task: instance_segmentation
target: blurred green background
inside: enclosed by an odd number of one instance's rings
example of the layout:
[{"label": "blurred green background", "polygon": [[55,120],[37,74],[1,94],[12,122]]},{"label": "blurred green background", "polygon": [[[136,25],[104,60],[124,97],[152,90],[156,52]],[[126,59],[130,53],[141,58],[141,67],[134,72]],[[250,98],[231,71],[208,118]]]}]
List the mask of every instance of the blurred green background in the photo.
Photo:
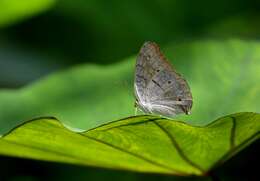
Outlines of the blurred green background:
[{"label": "blurred green background", "polygon": [[[100,64],[111,64],[122,60],[130,56],[136,55],[143,42],[147,40],[155,41],[162,47],[172,44],[176,44],[191,40],[204,39],[215,39],[219,40],[233,38],[254,40],[258,41],[260,37],[260,2],[247,0],[224,0],[212,1],[200,0],[196,1],[176,0],[133,0],[129,1],[109,0],[76,0],[0,0],[0,88],[19,88],[52,72],[83,63]],[[0,156],[0,180],[104,180],[194,180],[202,180],[199,178],[185,178],[131,173],[90,168],[10,158]],[[256,158],[257,149],[259,153],[259,142],[252,145],[222,167],[215,171],[226,180],[253,180],[256,176],[256,169],[252,164]],[[207,176],[204,180],[211,180]]]}]

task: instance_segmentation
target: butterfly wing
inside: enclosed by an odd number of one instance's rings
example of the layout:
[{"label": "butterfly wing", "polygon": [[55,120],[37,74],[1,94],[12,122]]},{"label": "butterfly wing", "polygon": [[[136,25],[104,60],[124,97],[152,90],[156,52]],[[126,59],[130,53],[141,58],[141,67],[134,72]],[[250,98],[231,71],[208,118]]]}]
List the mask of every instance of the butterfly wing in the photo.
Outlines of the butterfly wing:
[{"label": "butterfly wing", "polygon": [[148,112],[167,116],[181,113],[186,112],[191,108],[192,102],[192,98],[190,90],[187,83],[173,68],[170,64],[168,60],[164,57],[159,48],[155,43],[151,42],[146,42],[141,49],[137,59],[136,67],[135,80],[135,92],[137,100],[141,103],[141,108],[147,105],[149,106]]}]

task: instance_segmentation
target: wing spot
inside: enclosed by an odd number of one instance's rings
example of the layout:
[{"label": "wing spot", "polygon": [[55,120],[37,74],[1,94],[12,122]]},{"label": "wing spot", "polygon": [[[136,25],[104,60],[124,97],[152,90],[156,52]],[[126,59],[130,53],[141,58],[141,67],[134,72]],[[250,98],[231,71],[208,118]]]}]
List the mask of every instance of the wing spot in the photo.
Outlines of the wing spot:
[{"label": "wing spot", "polygon": [[171,81],[168,81],[168,84],[171,84]]},{"label": "wing spot", "polygon": [[155,71],[160,72],[160,70],[158,69]]}]

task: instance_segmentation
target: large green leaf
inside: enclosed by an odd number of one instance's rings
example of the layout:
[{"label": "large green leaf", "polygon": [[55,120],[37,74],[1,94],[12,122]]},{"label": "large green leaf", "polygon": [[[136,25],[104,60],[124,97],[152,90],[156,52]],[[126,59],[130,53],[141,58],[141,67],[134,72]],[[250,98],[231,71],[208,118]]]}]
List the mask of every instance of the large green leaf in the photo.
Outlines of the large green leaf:
[{"label": "large green leaf", "polygon": [[180,122],[152,116],[143,116],[131,117],[100,126],[86,132],[79,133],[73,132],[64,127],[59,121],[53,118],[42,118],[30,121],[14,129],[0,139],[0,154],[4,155],[68,163],[101,167],[113,169],[121,169],[144,172],[152,172],[168,174],[187,175],[203,175],[236,153],[242,148],[246,146],[260,136],[260,115],[255,113],[239,113],[220,118],[217,120],[205,127],[196,127]]},{"label": "large green leaf", "polygon": [[39,13],[40,12],[44,11],[53,5],[56,0],[28,0],[24,1],[18,0],[1,0],[0,3],[0,27],[4,27],[12,24],[23,19],[27,18]]},{"label": "large green leaf", "polygon": [[[85,65],[81,65],[66,71],[57,73],[24,88],[17,90],[0,90],[0,135],[9,130],[20,122],[41,116],[54,116],[70,127],[75,127],[83,129],[89,129],[110,121],[117,120],[134,114],[133,76],[135,60],[134,57],[117,64],[107,66]],[[234,40],[226,41],[212,41],[208,40],[182,44],[177,46],[170,46],[163,50],[172,62],[175,67],[189,82],[193,95],[194,101],[194,105],[191,116],[183,116],[179,119],[187,121],[192,124],[199,125],[204,125],[209,123],[217,118],[231,113],[247,111],[258,112],[260,105],[260,88],[259,84],[260,80],[260,44],[255,42]]]}]

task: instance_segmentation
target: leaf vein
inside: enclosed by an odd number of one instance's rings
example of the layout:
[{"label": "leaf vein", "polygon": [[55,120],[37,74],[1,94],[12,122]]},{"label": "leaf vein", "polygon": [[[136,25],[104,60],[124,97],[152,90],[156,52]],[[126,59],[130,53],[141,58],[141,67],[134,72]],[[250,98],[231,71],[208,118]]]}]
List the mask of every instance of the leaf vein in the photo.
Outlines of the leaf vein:
[{"label": "leaf vein", "polygon": [[172,134],[169,133],[162,125],[155,121],[154,120],[155,125],[157,125],[166,135],[171,141],[173,147],[176,148],[176,149],[178,153],[184,161],[186,161],[188,164],[197,169],[203,173],[205,173],[205,171],[198,165],[189,159],[184,153],[175,139]]},{"label": "leaf vein", "polygon": [[172,168],[168,166],[157,162],[153,160],[147,158],[143,156],[129,151],[117,146],[112,144],[96,138],[92,137],[91,136],[80,133],[79,134],[81,135],[97,142],[103,144],[112,148],[120,151],[131,155],[135,157],[145,161],[156,166],[161,167],[165,169],[170,170],[176,174],[185,175],[186,175],[185,173],[178,170]]},{"label": "leaf vein", "polygon": [[231,116],[232,122],[232,124],[230,136],[230,150],[233,150],[235,146],[235,138],[236,124],[236,118]]}]

